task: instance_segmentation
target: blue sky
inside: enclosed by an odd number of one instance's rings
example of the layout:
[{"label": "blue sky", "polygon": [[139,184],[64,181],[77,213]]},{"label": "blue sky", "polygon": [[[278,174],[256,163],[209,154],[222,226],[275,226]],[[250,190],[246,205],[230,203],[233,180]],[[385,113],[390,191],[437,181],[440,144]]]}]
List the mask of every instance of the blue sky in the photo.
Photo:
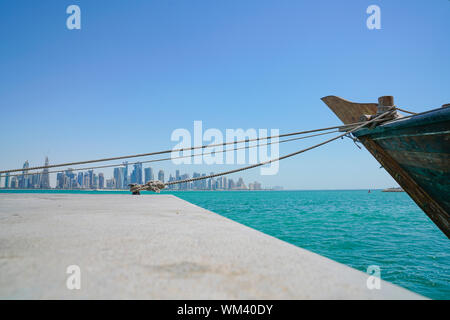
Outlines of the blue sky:
[{"label": "blue sky", "polygon": [[[450,102],[450,1],[288,1],[260,0],[230,1],[218,0],[136,1],[33,1],[12,0],[0,2],[0,106],[2,123],[0,168],[20,168],[26,159],[33,165],[41,165],[47,154],[52,163],[169,149],[176,144],[169,139],[172,131],[178,128],[193,130],[193,120],[202,120],[204,128],[245,128],[279,128],[281,133],[336,125],[340,122],[319,99],[325,95],[337,95],[352,101],[373,102],[381,95],[394,95],[397,105],[415,111],[422,111]],[[358,150],[347,138],[282,162],[276,176],[260,176],[258,170],[241,174],[246,181],[257,179],[265,185],[282,185],[288,188],[308,189],[381,188],[396,184],[366,150]],[[156,170],[163,169],[168,173],[178,169],[184,172],[214,172],[234,167],[196,165],[175,167],[172,163],[153,165]],[[75,3],[81,7],[81,30],[67,30],[66,7]],[[368,30],[366,8],[374,3],[381,8],[381,30]],[[304,141],[285,144],[280,147],[281,154],[298,150],[314,142]],[[108,177],[112,170],[103,170]]]}]

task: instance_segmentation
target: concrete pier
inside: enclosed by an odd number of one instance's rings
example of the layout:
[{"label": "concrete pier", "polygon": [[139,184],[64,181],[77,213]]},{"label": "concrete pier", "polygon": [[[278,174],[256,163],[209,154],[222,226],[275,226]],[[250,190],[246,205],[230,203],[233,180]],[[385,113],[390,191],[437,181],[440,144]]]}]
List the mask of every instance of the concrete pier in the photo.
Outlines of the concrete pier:
[{"label": "concrete pier", "polygon": [[[367,288],[368,275],[240,224],[170,195],[151,195],[135,196],[120,194],[115,195],[47,194],[0,194],[0,299],[252,299],[419,299],[423,297],[382,280],[380,290]],[[65,273],[69,265],[77,265],[80,269],[81,288],[72,290],[67,289],[66,281],[72,275]]]}]

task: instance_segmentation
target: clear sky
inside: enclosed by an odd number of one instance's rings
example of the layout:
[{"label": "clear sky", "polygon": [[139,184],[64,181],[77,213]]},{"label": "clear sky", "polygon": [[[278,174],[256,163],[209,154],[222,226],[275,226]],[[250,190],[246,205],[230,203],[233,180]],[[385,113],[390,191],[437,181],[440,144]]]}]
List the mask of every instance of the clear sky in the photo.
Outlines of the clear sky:
[{"label": "clear sky", "polygon": [[[42,165],[47,154],[51,163],[171,149],[176,143],[169,140],[172,131],[180,127],[193,131],[193,120],[202,120],[204,128],[217,128],[224,131],[228,128],[277,128],[282,133],[336,125],[340,122],[319,99],[332,94],[357,102],[376,102],[378,96],[393,95],[397,105],[415,111],[423,111],[450,102],[450,0],[423,1],[382,1],[218,0],[102,1],[51,0],[42,1],[2,0],[0,4],[0,104],[2,122],[0,140],[1,151],[0,168],[20,168],[26,159],[32,165]],[[276,176],[260,176],[258,169],[241,174],[245,181],[258,180],[264,185],[303,189],[379,188],[397,185],[365,149],[359,151],[350,140],[344,139],[282,162]],[[81,7],[81,30],[67,30],[66,7],[75,3]],[[381,30],[370,30],[366,27],[367,7],[372,4],[381,7]],[[235,166],[179,166],[180,172],[215,172]],[[285,154],[312,144],[307,140],[281,145],[280,153]],[[177,167],[170,163],[160,163],[152,168],[173,172]],[[113,170],[102,170],[109,177]]]}]

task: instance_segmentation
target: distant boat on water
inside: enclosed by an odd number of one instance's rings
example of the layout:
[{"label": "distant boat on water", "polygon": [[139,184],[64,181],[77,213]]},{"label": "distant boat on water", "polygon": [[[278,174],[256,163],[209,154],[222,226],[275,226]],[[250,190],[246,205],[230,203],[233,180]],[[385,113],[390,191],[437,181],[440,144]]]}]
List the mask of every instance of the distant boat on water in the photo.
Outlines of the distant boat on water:
[{"label": "distant boat on water", "polygon": [[387,188],[381,191],[384,192],[404,192],[403,188],[399,187],[394,187],[390,188]]}]

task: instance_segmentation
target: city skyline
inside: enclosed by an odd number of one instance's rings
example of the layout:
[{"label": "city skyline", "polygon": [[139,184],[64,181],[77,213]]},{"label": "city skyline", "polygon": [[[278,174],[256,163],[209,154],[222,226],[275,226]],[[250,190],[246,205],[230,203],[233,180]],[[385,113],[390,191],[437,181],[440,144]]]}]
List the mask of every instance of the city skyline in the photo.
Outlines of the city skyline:
[{"label": "city skyline", "polygon": [[[143,167],[141,162],[133,163],[131,174],[128,174],[129,163],[126,161],[119,167],[115,167],[111,178],[106,178],[103,172],[95,173],[93,169],[87,170],[69,168],[56,173],[56,184],[53,188],[50,183],[50,174],[48,168],[44,168],[41,172],[35,172],[29,173],[26,169],[22,173],[11,176],[8,172],[5,176],[3,182],[0,177],[0,185],[5,189],[50,189],[73,190],[87,189],[90,190],[102,189],[129,190],[128,185],[133,183],[142,184],[155,179],[155,171],[153,167]],[[246,184],[243,178],[239,177],[235,183],[234,179],[226,176],[204,179],[195,181],[169,185],[166,190],[278,190],[284,189],[279,186],[271,188],[263,188],[261,183],[256,181]],[[174,174],[170,173],[167,182],[171,182],[185,180],[191,178],[190,174],[183,173],[178,168]],[[159,169],[157,176],[158,180],[165,183],[165,170]],[[193,172],[192,178],[205,177],[206,173]],[[31,168],[27,159],[23,165],[23,169]],[[47,156],[45,162],[45,166],[49,166],[49,160]],[[210,172],[211,176],[215,172]]]}]

